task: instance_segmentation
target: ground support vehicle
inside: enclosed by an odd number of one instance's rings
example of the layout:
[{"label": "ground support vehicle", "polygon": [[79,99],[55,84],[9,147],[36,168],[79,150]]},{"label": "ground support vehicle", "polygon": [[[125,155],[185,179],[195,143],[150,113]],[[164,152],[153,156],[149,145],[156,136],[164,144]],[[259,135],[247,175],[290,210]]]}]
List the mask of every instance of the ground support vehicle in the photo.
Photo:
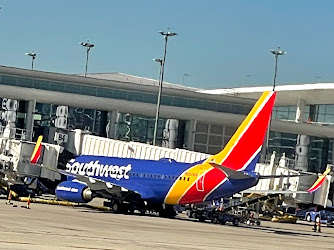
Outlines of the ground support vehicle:
[{"label": "ground support vehicle", "polygon": [[322,210],[320,211],[308,211],[305,215],[305,217],[306,221],[311,222],[318,222],[329,225],[329,226],[334,225],[333,220],[334,222],[334,212],[332,211],[326,210]]},{"label": "ground support vehicle", "polygon": [[239,215],[232,214],[223,212],[218,210],[214,210],[216,211],[211,212],[211,222],[217,224],[221,224],[223,225],[227,223],[225,222],[231,222],[234,226],[238,226],[240,222],[241,223],[245,222],[245,218]]},{"label": "ground support vehicle", "polygon": [[297,222],[298,218],[298,217],[290,215],[286,215],[288,214],[284,215],[274,215],[271,221],[274,222],[287,223],[291,223],[295,224]]},{"label": "ground support vehicle", "polygon": [[334,217],[329,218],[327,220],[327,224],[326,222],[327,227],[334,227]]},{"label": "ground support vehicle", "polygon": [[246,220],[246,224],[249,225],[255,225],[260,226],[261,224],[260,220],[252,218],[250,218]]},{"label": "ground support vehicle", "polygon": [[245,222],[246,218],[241,215],[229,213],[220,210],[216,208],[201,206],[195,206],[197,207],[190,208],[187,210],[187,214],[190,218],[194,218],[197,219],[202,222],[206,220],[208,220],[215,224],[226,224],[226,222],[230,222],[234,225],[236,226],[240,223],[241,223]]}]

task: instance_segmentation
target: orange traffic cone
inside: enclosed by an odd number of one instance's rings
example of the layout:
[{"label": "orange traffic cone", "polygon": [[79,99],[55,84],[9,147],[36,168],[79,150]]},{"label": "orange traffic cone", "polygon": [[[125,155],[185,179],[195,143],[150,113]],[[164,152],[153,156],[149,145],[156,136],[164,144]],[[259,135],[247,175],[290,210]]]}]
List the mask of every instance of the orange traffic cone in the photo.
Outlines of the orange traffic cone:
[{"label": "orange traffic cone", "polygon": [[30,199],[31,199],[29,194],[27,201],[27,203],[26,208],[29,209],[30,209]]}]

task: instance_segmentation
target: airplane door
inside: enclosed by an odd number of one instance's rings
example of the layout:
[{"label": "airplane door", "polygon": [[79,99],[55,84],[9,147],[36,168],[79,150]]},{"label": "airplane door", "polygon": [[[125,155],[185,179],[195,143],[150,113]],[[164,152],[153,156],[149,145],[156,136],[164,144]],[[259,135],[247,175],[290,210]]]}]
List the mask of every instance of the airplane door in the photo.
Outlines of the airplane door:
[{"label": "airplane door", "polygon": [[202,170],[202,171],[199,172],[199,176],[202,176],[196,181],[196,185],[197,191],[199,191],[203,192],[204,190],[204,182],[205,176],[204,172],[206,172]]}]

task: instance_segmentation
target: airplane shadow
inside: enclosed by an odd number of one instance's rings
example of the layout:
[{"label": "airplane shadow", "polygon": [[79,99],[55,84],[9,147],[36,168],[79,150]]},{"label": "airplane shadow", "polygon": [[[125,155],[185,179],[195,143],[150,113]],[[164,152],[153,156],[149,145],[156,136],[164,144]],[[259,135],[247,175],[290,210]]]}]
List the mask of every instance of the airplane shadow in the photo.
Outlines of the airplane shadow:
[{"label": "airplane shadow", "polygon": [[[260,231],[269,232],[282,235],[299,236],[313,236],[318,237],[333,238],[333,235],[329,235],[325,233],[308,232],[297,230],[294,229],[293,231],[288,229],[282,229],[273,227],[263,226],[243,226],[243,225],[239,227],[247,228],[251,230],[256,230]],[[312,231],[312,226],[309,226],[310,231]]]},{"label": "airplane shadow", "polygon": [[[329,235],[325,233],[305,232],[306,231],[294,230],[282,229],[273,227],[265,226],[250,226],[243,224],[239,224],[239,228],[246,228],[251,230],[255,230],[272,233],[283,235],[300,236],[313,236],[318,237],[333,238],[333,235]],[[173,218],[165,218],[161,217],[156,213],[145,213],[144,215],[136,211],[131,214],[122,213],[122,215],[130,216],[151,217],[165,219],[170,219],[182,221],[186,221],[190,222],[197,223],[213,224],[209,221],[200,222],[199,220],[186,217],[180,216]],[[117,214],[110,210],[104,210],[88,205],[81,205],[73,207],[75,208],[82,209],[78,212],[85,213],[108,213]],[[300,223],[299,226],[308,227],[312,231],[312,224],[306,225],[308,224]],[[216,225],[219,226],[225,227],[227,226],[236,227],[229,223],[225,225]]]}]

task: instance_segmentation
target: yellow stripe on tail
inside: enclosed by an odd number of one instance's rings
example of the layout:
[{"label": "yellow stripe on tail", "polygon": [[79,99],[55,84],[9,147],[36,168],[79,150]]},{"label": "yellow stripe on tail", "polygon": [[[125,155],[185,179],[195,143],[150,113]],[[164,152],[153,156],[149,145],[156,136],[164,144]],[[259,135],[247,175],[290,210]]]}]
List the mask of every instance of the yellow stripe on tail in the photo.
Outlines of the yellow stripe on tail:
[{"label": "yellow stripe on tail", "polygon": [[41,146],[42,146],[41,144],[43,137],[44,136],[40,135],[37,140],[36,145],[33,152],[31,156],[30,163],[33,164],[37,164],[38,160],[40,159],[41,153]]}]

